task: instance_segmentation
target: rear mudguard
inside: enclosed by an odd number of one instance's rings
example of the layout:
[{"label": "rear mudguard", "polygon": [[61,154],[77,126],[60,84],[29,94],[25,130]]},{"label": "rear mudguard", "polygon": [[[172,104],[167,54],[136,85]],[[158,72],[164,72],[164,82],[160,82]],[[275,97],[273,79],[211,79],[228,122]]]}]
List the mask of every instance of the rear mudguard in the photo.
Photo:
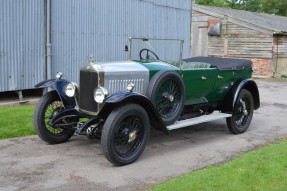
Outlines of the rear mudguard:
[{"label": "rear mudguard", "polygon": [[248,90],[252,95],[254,102],[254,108],[255,110],[259,108],[260,106],[260,100],[259,91],[255,81],[251,79],[239,79],[239,80],[235,82],[226,95],[224,99],[222,112],[223,110],[223,112],[232,113],[233,113],[236,102],[238,97],[241,90],[244,89]]},{"label": "rear mudguard", "polygon": [[65,107],[66,108],[74,108],[76,105],[75,98],[71,98],[66,95],[65,92],[65,85],[70,82],[69,81],[62,79],[52,79],[44,81],[43,81],[35,85],[36,88],[45,88],[49,87],[56,91],[59,96]]},{"label": "rear mudguard", "polygon": [[168,133],[168,131],[164,123],[161,118],[160,114],[159,114],[154,106],[148,98],[142,94],[130,92],[120,92],[110,96],[106,99],[104,104],[99,114],[99,116],[103,117],[105,119],[107,118],[109,114],[113,111],[114,108],[127,104],[134,103],[139,105],[143,107],[146,111],[149,117],[151,124],[155,129],[163,131],[167,133]]}]

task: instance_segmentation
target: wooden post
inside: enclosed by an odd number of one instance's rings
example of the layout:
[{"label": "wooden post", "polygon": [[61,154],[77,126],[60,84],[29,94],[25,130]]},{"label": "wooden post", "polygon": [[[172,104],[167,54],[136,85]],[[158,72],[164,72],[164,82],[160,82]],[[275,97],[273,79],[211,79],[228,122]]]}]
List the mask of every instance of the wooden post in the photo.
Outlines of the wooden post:
[{"label": "wooden post", "polygon": [[225,36],[224,41],[224,56],[227,56],[228,54],[228,40],[227,36]]}]

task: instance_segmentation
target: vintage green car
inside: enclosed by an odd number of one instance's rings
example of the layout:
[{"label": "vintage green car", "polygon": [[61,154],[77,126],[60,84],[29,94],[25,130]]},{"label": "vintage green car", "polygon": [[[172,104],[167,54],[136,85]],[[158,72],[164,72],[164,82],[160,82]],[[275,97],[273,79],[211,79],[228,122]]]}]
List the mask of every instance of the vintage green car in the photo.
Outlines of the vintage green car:
[{"label": "vintage green car", "polygon": [[[40,138],[51,144],[66,142],[74,133],[100,139],[104,155],[112,163],[116,165],[127,165],[137,160],[142,153],[148,140],[151,127],[167,133],[174,129],[185,127],[209,121],[226,118],[227,126],[232,133],[237,134],[245,132],[248,128],[251,122],[254,110],[260,107],[259,91],[255,82],[251,79],[252,71],[252,62],[248,60],[207,57],[199,57],[182,59],[183,40],[173,39],[163,39],[129,38],[129,46],[125,47],[129,54],[130,61],[106,62],[95,62],[93,57],[89,58],[89,63],[82,67],[80,71],[80,86],[73,82],[61,79],[62,74],[58,73],[56,78],[39,83],[35,87],[50,87],[51,91],[45,94],[37,104],[34,117],[34,126]],[[169,46],[166,42],[172,42]],[[163,44],[164,48],[158,48]]]}]

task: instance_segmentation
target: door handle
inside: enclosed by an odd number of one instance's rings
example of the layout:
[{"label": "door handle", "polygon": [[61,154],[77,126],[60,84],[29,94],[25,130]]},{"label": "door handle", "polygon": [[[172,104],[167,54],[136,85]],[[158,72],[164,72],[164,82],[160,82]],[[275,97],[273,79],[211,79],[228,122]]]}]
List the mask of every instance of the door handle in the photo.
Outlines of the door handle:
[{"label": "door handle", "polygon": [[208,79],[204,76],[200,77],[203,79],[201,80],[205,80]]},{"label": "door handle", "polygon": [[223,77],[219,75],[218,76],[219,79],[223,79]]}]

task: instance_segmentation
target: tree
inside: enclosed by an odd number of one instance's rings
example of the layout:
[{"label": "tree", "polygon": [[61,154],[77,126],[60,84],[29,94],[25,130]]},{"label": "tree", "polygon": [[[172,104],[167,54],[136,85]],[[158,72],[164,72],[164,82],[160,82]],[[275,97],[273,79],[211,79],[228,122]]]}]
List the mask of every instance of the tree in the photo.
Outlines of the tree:
[{"label": "tree", "polygon": [[287,1],[285,0],[261,0],[262,5],[261,10],[266,13],[278,15],[287,16]]},{"label": "tree", "polygon": [[229,5],[227,6],[233,9],[242,9],[243,8],[245,3],[246,3],[246,0],[226,0],[226,4]]},{"label": "tree", "polygon": [[287,1],[285,0],[195,0],[195,3],[198,4],[211,6],[224,7],[229,7],[235,9],[245,10],[255,12],[261,12],[271,14],[279,15],[283,16],[287,16]]},{"label": "tree", "polygon": [[253,12],[262,12],[260,11],[260,7],[261,5],[260,0],[248,0],[247,2],[246,0],[245,7],[244,5],[243,10],[245,10]]},{"label": "tree", "polygon": [[195,3],[198,4],[210,6],[225,7],[227,7],[226,0],[195,0]]}]

